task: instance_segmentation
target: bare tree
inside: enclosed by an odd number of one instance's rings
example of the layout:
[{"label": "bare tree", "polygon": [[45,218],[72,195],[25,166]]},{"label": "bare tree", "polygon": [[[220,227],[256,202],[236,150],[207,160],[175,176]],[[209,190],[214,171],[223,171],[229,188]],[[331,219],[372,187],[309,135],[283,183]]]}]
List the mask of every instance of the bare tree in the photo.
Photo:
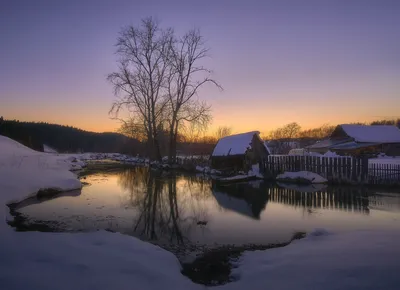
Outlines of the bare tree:
[{"label": "bare tree", "polygon": [[151,18],[144,19],[139,27],[128,26],[122,29],[116,45],[119,58],[119,66],[118,71],[108,75],[108,79],[113,85],[116,98],[110,111],[111,114],[118,115],[122,109],[126,109],[134,119],[140,122],[141,129],[145,130],[145,136],[152,150],[151,158],[161,160],[159,139],[158,138],[158,129],[163,120],[163,112],[168,100],[166,97],[166,76],[169,67],[169,63],[165,57],[170,51],[173,38],[173,31],[170,29],[161,29],[156,21]]},{"label": "bare tree", "polygon": [[275,140],[284,139],[290,139],[294,138],[298,136],[301,130],[301,128],[299,124],[295,122],[293,122],[276,129],[270,132],[269,137],[269,139]]},{"label": "bare tree", "polygon": [[232,128],[227,126],[221,126],[217,128],[215,135],[217,139],[218,140],[224,137],[231,135],[232,131]]},{"label": "bare tree", "polygon": [[175,40],[170,54],[168,58],[170,62],[170,67],[168,79],[168,89],[170,117],[168,121],[169,129],[169,163],[175,157],[178,132],[188,124],[194,124],[198,128],[204,129],[211,120],[210,108],[206,103],[199,100],[198,95],[199,89],[209,82],[221,89],[223,88],[211,77],[211,71],[200,65],[201,60],[207,57],[208,50],[205,45],[199,30],[192,29],[182,37]]},{"label": "bare tree", "polygon": [[282,129],[285,137],[283,138],[287,138],[290,139],[298,137],[298,133],[299,134],[301,130],[301,126],[297,123],[295,121],[284,126]]},{"label": "bare tree", "polygon": [[299,137],[305,138],[309,138],[322,139],[328,137],[332,133],[336,126],[334,126],[327,124],[325,124],[319,127],[305,130],[303,130],[299,133]]}]

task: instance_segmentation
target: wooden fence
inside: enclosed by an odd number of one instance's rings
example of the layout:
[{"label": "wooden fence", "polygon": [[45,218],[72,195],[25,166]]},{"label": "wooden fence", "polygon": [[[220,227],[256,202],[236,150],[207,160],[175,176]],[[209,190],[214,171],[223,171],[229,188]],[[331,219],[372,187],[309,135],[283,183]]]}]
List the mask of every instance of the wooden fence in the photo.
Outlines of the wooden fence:
[{"label": "wooden fence", "polygon": [[264,166],[263,170],[268,177],[274,177],[286,171],[294,172],[299,171],[308,171],[316,173],[322,176],[331,182],[338,183],[369,184],[400,184],[400,164],[370,164],[368,158],[342,157],[330,157],[308,156],[276,155],[271,155],[263,162]]}]

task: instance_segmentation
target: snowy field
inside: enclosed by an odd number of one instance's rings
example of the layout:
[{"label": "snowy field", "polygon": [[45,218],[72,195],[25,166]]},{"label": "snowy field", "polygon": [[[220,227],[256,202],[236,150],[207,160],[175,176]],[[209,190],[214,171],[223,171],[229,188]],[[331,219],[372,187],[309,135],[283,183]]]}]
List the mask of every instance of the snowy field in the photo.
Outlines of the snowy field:
[{"label": "snowy field", "polygon": [[[195,284],[180,273],[180,265],[174,255],[158,247],[129,236],[107,232],[71,234],[65,233],[16,232],[3,221],[0,225],[0,290],[27,289],[31,290],[54,289],[108,289],[205,289],[205,286]],[[233,274],[240,280],[216,288],[231,289],[364,289],[400,289],[400,277],[397,272],[400,267],[400,233],[386,232],[356,232],[344,234],[329,233],[323,230],[319,230],[308,235],[305,239],[297,241],[286,247],[259,252],[245,252]],[[82,184],[70,170],[84,166],[82,159],[90,159],[90,156],[46,153],[36,152],[6,137],[0,136],[0,208],[2,217],[9,218],[6,204],[22,200],[37,193],[41,189],[51,188],[61,190],[70,190],[80,188]]]}]

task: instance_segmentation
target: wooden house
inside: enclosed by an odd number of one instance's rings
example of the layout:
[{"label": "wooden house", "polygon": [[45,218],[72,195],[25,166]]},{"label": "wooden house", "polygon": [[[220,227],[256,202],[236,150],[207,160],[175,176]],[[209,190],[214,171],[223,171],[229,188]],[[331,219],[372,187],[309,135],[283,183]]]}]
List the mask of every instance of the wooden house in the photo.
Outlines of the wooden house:
[{"label": "wooden house", "polygon": [[343,124],[336,127],[329,138],[316,143],[306,148],[310,151],[323,154],[329,151],[331,151],[341,155],[350,155],[354,156],[369,155],[375,155],[379,153],[384,153],[390,156],[400,156],[400,130],[397,126],[383,125],[376,125],[372,126],[364,125],[355,125]]},{"label": "wooden house", "polygon": [[244,133],[228,136],[220,139],[214,149],[211,158],[211,164],[212,168],[225,171],[229,170],[236,171],[243,171],[247,172],[254,164],[258,164],[268,157],[269,154],[268,149],[265,145],[263,140],[259,136],[260,132],[256,131]]}]

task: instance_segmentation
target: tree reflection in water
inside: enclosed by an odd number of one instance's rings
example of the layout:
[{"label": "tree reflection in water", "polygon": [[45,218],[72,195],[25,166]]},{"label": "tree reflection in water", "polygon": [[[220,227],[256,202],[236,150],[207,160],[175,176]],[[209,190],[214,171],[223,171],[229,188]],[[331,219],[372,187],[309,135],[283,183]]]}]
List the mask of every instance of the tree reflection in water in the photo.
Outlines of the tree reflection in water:
[{"label": "tree reflection in water", "polygon": [[127,170],[119,173],[119,184],[128,194],[122,202],[125,208],[132,208],[136,212],[132,229],[134,233],[142,238],[163,243],[182,244],[189,242],[189,233],[197,227],[199,222],[208,220],[207,209],[205,201],[210,196],[209,187],[209,181],[193,176],[182,176],[141,167],[138,167],[131,170]]}]

